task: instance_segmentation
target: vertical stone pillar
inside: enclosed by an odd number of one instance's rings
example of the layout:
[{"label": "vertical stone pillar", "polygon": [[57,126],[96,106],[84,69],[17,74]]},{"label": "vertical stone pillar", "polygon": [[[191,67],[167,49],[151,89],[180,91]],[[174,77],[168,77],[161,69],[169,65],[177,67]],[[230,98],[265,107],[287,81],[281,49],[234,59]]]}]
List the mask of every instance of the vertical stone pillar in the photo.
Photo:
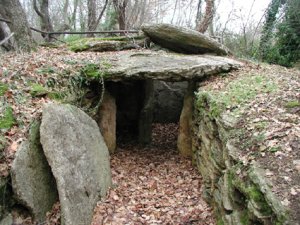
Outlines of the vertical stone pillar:
[{"label": "vertical stone pillar", "polygon": [[117,109],[115,99],[113,96],[111,96],[106,90],[103,99],[103,101],[99,109],[99,117],[98,124],[102,135],[110,153],[114,152],[116,148],[116,117]]},{"label": "vertical stone pillar", "polygon": [[145,145],[151,143],[152,131],[153,114],[154,98],[154,89],[153,80],[146,80],[144,83],[144,99],[139,118],[139,143]]},{"label": "vertical stone pillar", "polygon": [[194,106],[194,93],[196,89],[196,82],[194,81],[189,81],[188,87],[184,99],[183,108],[180,116],[179,129],[179,133],[177,143],[177,147],[179,151],[180,154],[186,157],[192,157],[192,118]]}]

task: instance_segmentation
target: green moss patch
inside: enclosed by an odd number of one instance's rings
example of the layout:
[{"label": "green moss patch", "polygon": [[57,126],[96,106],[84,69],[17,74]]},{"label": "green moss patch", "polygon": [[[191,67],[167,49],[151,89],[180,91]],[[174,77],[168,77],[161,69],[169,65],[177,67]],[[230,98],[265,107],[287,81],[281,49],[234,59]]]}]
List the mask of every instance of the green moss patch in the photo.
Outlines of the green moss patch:
[{"label": "green moss patch", "polygon": [[96,79],[107,77],[108,75],[106,71],[107,69],[111,68],[111,64],[110,63],[105,61],[100,64],[95,64],[91,63],[86,65],[82,68],[80,72],[82,76],[89,78]]},{"label": "green moss patch", "polygon": [[291,100],[293,101],[290,101],[285,104],[285,108],[291,109],[292,108],[300,107],[300,102],[296,100]]},{"label": "green moss patch", "polygon": [[1,118],[0,116],[0,129],[9,129],[14,125],[16,124],[16,121],[13,114],[13,109],[11,107],[7,107]]},{"label": "green moss patch", "polygon": [[134,36],[129,38],[125,36],[118,36],[120,37],[115,37],[97,38],[87,38],[75,39],[74,41],[70,41],[68,44],[68,46],[71,51],[78,52],[84,51],[90,48],[90,45],[99,42],[111,41],[122,42],[127,42],[131,40],[139,40],[144,39],[144,36]]},{"label": "green moss patch", "polygon": [[47,95],[49,91],[47,90],[48,89],[39,84],[33,84],[31,87],[30,93],[32,96],[33,97],[38,97],[42,96]]},{"label": "green moss patch", "polygon": [[3,96],[8,89],[9,88],[8,85],[1,82],[0,83],[0,96]]},{"label": "green moss patch", "polygon": [[236,112],[239,108],[247,103],[256,97],[259,93],[268,93],[273,92],[277,90],[278,86],[265,76],[263,75],[250,75],[246,77],[242,77],[231,82],[221,91],[212,91],[208,90],[206,91],[202,91],[196,94],[197,98],[197,103],[198,109],[209,106],[210,112],[211,110],[211,115],[215,117],[220,115],[224,111],[227,109],[231,109],[231,110]]}]

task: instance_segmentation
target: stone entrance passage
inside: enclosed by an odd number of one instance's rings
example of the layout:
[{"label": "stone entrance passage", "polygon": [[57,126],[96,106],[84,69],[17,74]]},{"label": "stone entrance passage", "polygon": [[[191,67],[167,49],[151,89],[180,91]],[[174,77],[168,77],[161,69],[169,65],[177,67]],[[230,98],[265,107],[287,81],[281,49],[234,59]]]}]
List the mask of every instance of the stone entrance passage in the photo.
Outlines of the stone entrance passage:
[{"label": "stone entrance passage", "polygon": [[[170,82],[147,80],[137,80],[139,81],[125,82],[107,82],[106,87],[106,93],[100,110],[102,115],[101,118],[101,130],[106,138],[108,147],[112,150],[116,148],[116,145],[111,142],[126,141],[134,141],[140,143],[138,144],[146,145],[151,143],[152,127],[152,123],[160,123],[164,124],[169,123],[178,123],[182,109],[184,97],[187,86],[187,82]],[[116,138],[113,137],[113,132],[115,132]]]},{"label": "stone entrance passage", "polygon": [[[239,62],[225,57],[206,55],[185,55],[174,53],[163,53],[148,51],[140,51],[120,52],[116,58],[106,58],[104,62],[113,64],[105,70],[105,94],[100,111],[100,119],[98,123],[102,134],[106,142],[110,152],[114,152],[118,137],[123,137],[138,141],[139,144],[146,145],[151,143],[151,135],[152,123],[157,121],[162,122],[170,120],[180,121],[178,144],[178,149],[181,154],[185,156],[191,156],[191,145],[190,132],[194,98],[194,92],[196,89],[196,82],[200,81],[206,77],[212,75],[227,72],[240,66]],[[170,87],[170,82],[174,83],[178,82],[182,85],[180,92],[172,90],[176,88]],[[178,102],[172,101],[168,99],[172,94],[176,96],[177,92]],[[169,106],[174,113],[167,115]],[[162,105],[164,101],[165,106]]]}]

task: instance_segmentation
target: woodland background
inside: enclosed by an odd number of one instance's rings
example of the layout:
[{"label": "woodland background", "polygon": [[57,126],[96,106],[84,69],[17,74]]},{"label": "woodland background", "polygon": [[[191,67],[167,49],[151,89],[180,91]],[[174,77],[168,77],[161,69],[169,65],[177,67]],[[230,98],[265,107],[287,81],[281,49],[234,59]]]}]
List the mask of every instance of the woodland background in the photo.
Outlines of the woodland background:
[{"label": "woodland background", "polygon": [[[260,60],[290,67],[299,63],[300,55],[300,0],[271,0],[262,17],[258,18],[253,6],[258,2],[252,0],[251,5],[247,13],[235,6],[235,0],[229,0],[231,9],[225,19],[220,19],[221,8],[220,4],[223,0],[66,0],[62,1],[36,0],[0,0],[0,7],[0,40],[7,38],[14,32],[14,37],[9,39],[10,43],[1,43],[2,49],[8,50],[13,49],[31,50],[35,42],[40,42],[42,38],[40,34],[29,30],[29,26],[48,32],[59,31],[78,31],[125,30],[138,29],[143,23],[160,23],[164,22],[195,29],[201,32],[205,32],[227,46],[236,56],[249,59]],[[69,41],[79,38],[83,35],[42,35],[45,41]],[[87,36],[94,36],[92,33]]]}]

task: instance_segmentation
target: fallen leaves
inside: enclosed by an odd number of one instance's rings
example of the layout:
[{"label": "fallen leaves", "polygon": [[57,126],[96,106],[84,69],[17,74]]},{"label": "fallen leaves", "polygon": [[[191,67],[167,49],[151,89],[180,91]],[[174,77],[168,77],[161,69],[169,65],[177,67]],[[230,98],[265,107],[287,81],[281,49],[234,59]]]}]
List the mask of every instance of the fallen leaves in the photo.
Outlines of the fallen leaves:
[{"label": "fallen leaves", "polygon": [[165,125],[155,124],[153,132],[153,145],[144,148],[133,145],[126,145],[126,149],[121,147],[116,154],[112,156],[111,161],[113,182],[115,187],[109,191],[107,198],[103,201],[99,202],[95,210],[93,225],[108,224],[199,224],[215,224],[212,215],[211,209],[204,201],[201,196],[201,178],[197,170],[192,166],[190,161],[179,156],[176,150],[176,146],[177,128],[176,124]]}]

